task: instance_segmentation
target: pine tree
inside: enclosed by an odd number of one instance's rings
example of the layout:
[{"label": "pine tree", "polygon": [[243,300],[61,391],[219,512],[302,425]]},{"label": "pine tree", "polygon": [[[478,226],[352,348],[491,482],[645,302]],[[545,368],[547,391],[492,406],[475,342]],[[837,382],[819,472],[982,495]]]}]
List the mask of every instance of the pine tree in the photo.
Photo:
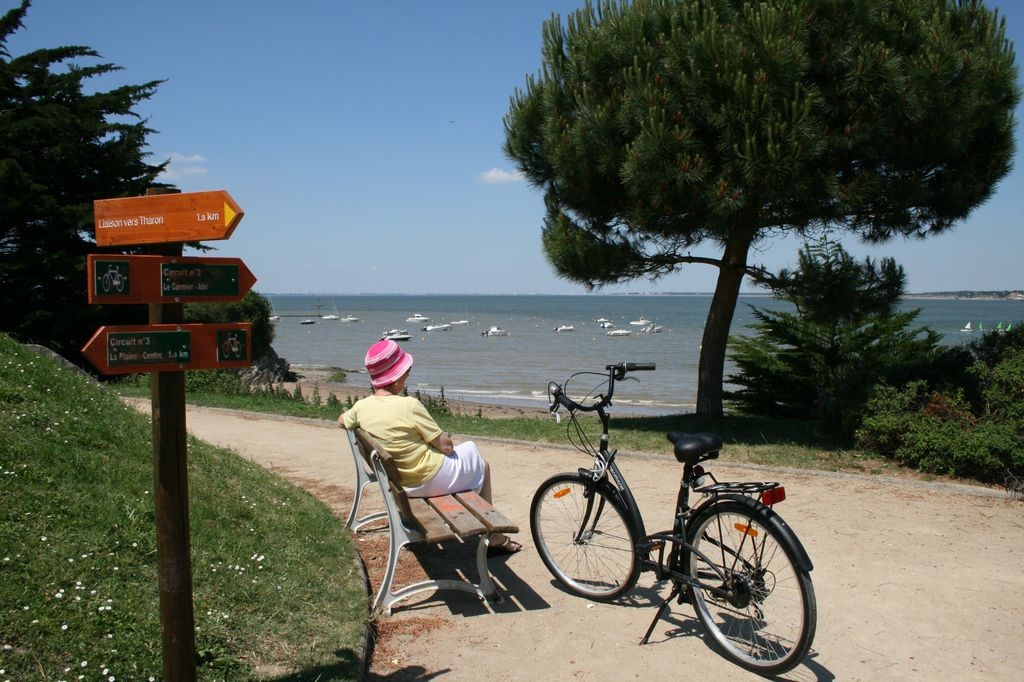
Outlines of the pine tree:
[{"label": "pine tree", "polygon": [[[697,413],[714,417],[722,413],[722,380],[728,335],[742,279],[763,273],[750,259],[753,249],[782,234],[813,235],[821,229],[844,230],[876,243],[898,236],[924,237],[949,230],[989,196],[995,184],[1007,174],[1014,147],[1013,112],[1019,97],[1013,53],[1002,20],[979,0],[635,0],[589,3],[562,23],[557,14],[544,25],[542,67],[512,98],[506,121],[505,151],[532,184],[543,191],[546,211],[541,237],[546,256],[560,276],[591,286],[662,276],[692,263],[717,267],[718,280],[705,327],[699,368]],[[708,256],[693,252],[701,245],[713,249]]]},{"label": "pine tree", "polygon": [[911,328],[919,310],[900,312],[897,307],[905,287],[905,271],[890,258],[876,264],[869,258],[858,264],[839,244],[823,240],[820,244],[803,248],[796,271],[782,271],[777,277],[766,277],[776,298],[792,303],[796,312],[772,310],[751,306],[757,322],[749,327],[756,333],[752,337],[732,337],[730,357],[739,371],[727,379],[739,389],[725,393],[728,401],[743,412],[777,417],[821,419],[839,436],[849,436],[873,386],[902,376],[916,366],[926,366],[938,347],[939,335],[927,328]]},{"label": "pine tree", "polygon": [[89,306],[86,300],[85,255],[96,252],[91,202],[97,199],[144,194],[164,166],[145,164],[146,137],[151,131],[133,108],[154,94],[159,81],[85,94],[90,80],[119,70],[114,64],[96,63],[100,55],[85,46],[70,46],[42,49],[12,58],[6,42],[22,25],[30,3],[26,0],[0,18],[0,292],[0,329],[23,341],[43,344],[72,359],[100,323],[145,322],[145,309],[137,306]]}]

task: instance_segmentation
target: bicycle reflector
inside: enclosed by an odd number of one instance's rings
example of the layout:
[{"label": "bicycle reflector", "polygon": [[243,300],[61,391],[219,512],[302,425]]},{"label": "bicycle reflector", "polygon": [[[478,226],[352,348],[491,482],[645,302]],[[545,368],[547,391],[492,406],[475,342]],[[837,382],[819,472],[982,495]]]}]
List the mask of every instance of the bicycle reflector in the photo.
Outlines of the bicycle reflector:
[{"label": "bicycle reflector", "polygon": [[570,494],[571,490],[568,488],[564,488],[557,491],[553,494],[554,499],[558,499],[566,495]]},{"label": "bicycle reflector", "polygon": [[786,499],[785,489],[782,485],[778,487],[762,492],[762,503],[769,507]]},{"label": "bicycle reflector", "polygon": [[756,538],[759,534],[758,530],[755,529],[749,525],[738,522],[734,524],[735,529],[741,533]]}]

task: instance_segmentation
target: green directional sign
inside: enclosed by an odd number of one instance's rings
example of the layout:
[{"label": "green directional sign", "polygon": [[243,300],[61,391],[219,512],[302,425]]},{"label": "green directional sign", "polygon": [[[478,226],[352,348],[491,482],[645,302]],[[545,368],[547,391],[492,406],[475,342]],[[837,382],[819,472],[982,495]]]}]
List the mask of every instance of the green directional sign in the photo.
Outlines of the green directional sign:
[{"label": "green directional sign", "polygon": [[191,333],[187,331],[133,331],[131,332],[110,332],[107,336],[107,362],[110,367],[147,366],[166,364],[187,364],[191,358]]},{"label": "green directional sign", "polygon": [[162,263],[160,279],[161,283],[161,296],[186,296],[238,296],[240,289],[239,266],[234,264],[214,264],[194,262],[190,263]]}]

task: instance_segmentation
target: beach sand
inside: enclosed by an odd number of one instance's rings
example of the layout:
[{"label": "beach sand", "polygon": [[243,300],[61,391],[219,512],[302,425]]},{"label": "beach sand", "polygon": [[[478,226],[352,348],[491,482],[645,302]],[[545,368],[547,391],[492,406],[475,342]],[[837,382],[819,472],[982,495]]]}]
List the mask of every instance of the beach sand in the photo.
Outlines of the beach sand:
[{"label": "beach sand", "polygon": [[[369,377],[363,373],[350,373],[345,382],[333,382],[329,380],[336,370],[327,368],[291,367],[292,371],[298,376],[299,382],[287,382],[283,385],[290,391],[294,391],[296,383],[300,384],[302,394],[308,398],[316,387],[320,395],[325,400],[332,391],[339,400],[344,401],[349,397],[354,401],[370,394]],[[507,405],[479,402],[469,402],[448,397],[446,401],[454,414],[461,415],[477,415],[494,419],[526,417],[547,418],[549,413],[544,406],[535,407]]]}]

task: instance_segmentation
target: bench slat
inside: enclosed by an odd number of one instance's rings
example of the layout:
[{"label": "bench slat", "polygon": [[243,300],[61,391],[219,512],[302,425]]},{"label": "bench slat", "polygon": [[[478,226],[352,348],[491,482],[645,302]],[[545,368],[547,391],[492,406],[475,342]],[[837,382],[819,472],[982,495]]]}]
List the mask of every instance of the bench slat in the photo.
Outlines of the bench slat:
[{"label": "bench slat", "polygon": [[421,526],[426,536],[425,540],[429,543],[438,543],[454,539],[456,536],[435,509],[422,498],[409,498],[408,501],[414,521]]},{"label": "bench slat", "polygon": [[476,517],[451,495],[437,497],[423,498],[454,530],[461,538],[484,533],[488,530]]},{"label": "bench slat", "polygon": [[454,494],[464,507],[485,525],[490,532],[509,533],[519,533],[519,527],[511,521],[478,494],[471,491]]}]

